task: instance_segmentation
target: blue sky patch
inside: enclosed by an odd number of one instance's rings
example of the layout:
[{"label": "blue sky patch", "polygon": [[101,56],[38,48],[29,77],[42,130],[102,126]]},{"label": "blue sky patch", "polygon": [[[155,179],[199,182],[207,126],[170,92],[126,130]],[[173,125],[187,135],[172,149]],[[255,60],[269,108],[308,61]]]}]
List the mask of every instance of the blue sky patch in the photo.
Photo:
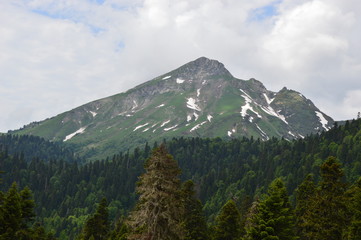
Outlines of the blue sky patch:
[{"label": "blue sky patch", "polygon": [[52,12],[40,9],[33,9],[32,12],[40,15],[55,19],[68,19],[70,18],[66,15],[60,12]]},{"label": "blue sky patch", "polygon": [[276,16],[278,13],[277,8],[278,4],[282,2],[282,0],[277,0],[265,6],[258,8],[255,9],[250,12],[248,19],[251,21],[262,21],[274,16]]},{"label": "blue sky patch", "polygon": [[88,0],[91,2],[101,5],[106,1],[104,0]]}]

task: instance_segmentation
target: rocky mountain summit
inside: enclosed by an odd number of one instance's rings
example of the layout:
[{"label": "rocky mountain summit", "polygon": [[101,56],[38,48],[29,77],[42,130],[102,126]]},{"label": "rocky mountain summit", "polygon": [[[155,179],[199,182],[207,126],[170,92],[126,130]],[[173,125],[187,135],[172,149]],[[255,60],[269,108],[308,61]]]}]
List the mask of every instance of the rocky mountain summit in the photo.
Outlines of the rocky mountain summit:
[{"label": "rocky mountain summit", "polygon": [[284,88],[277,92],[268,91],[261,82],[255,79],[241,80],[234,77],[220,62],[202,57],[125,92],[89,103],[49,119],[39,122],[30,124],[22,129],[14,132],[21,134],[30,134],[40,136],[53,141],[61,141],[74,144],[77,152],[85,156],[92,157],[108,156],[123,150],[135,147],[146,142],[160,141],[164,138],[176,137],[213,137],[232,138],[246,136],[266,140],[272,137],[282,137],[288,139],[301,138],[309,134],[327,130],[334,124],[334,120],[322,112],[308,99],[298,92]]}]

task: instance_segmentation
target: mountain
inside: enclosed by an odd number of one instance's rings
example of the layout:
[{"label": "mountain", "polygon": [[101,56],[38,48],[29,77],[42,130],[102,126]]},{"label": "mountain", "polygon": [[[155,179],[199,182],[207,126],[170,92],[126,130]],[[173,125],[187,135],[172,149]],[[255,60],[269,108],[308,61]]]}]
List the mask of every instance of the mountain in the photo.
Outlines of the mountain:
[{"label": "mountain", "polygon": [[273,137],[290,139],[301,138],[309,134],[327,130],[334,124],[333,119],[322,112],[308,99],[298,92],[285,88],[277,92],[268,91],[261,82],[255,79],[243,80],[235,78],[220,62],[202,57],[125,92],[109,97],[94,101],[44,121],[32,123],[12,133],[35,135],[54,141],[62,141],[73,144],[77,152],[86,157],[103,157],[149,142],[177,136],[189,136],[233,138],[242,136],[259,138],[267,140]]}]

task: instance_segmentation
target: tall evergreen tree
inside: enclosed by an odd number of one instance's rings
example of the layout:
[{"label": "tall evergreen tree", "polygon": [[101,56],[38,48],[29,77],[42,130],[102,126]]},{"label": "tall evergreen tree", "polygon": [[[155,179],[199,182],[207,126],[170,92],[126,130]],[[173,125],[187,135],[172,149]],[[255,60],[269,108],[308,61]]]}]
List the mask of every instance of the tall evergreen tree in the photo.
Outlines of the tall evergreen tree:
[{"label": "tall evergreen tree", "polygon": [[292,240],[297,239],[295,232],[295,219],[294,212],[291,206],[287,192],[283,182],[280,178],[273,180],[269,187],[268,193],[265,197],[259,204],[257,208],[256,215],[252,217],[253,223],[249,225],[245,239],[274,240]]},{"label": "tall evergreen tree", "polygon": [[361,239],[361,177],[351,189],[350,191],[352,195],[352,197],[349,205],[349,209],[351,213],[352,216],[350,222],[346,236],[347,236],[346,239],[351,240],[356,240]]},{"label": "tall evergreen tree", "polygon": [[306,214],[308,210],[310,207],[310,202],[314,196],[316,191],[316,187],[315,183],[313,179],[313,174],[308,174],[310,175],[307,175],[304,181],[300,184],[296,190],[296,207],[295,211],[296,215],[296,228],[297,234],[300,238],[301,239],[308,239],[306,238],[306,234],[310,229],[308,228],[312,227],[307,223],[307,218]]},{"label": "tall evergreen tree", "polygon": [[173,240],[182,239],[184,234],[181,224],[183,214],[183,210],[181,198],[180,183],[179,176],[181,172],[176,162],[173,158],[167,151],[163,144],[158,148],[154,149],[150,158],[146,161],[145,166],[146,171],[140,178],[136,191],[140,194],[137,206],[131,214],[129,223],[133,231],[127,239],[167,240]]},{"label": "tall evergreen tree", "polygon": [[11,187],[9,189],[4,198],[2,207],[3,219],[3,230],[0,234],[0,239],[14,239],[18,238],[16,236],[18,232],[21,228],[22,219],[21,204],[21,200],[20,196],[18,192],[17,185],[16,183],[13,183]]},{"label": "tall evergreen tree", "polygon": [[239,239],[241,231],[240,213],[234,201],[233,200],[229,200],[222,208],[219,215],[217,216],[216,221],[216,225],[214,229],[214,233],[213,238],[215,240],[234,240]]},{"label": "tall evergreen tree", "polygon": [[99,204],[94,215],[89,218],[86,223],[81,237],[79,238],[82,240],[89,240],[93,238],[95,240],[103,240],[107,239],[109,231],[109,224],[108,215],[107,202],[106,198],[102,198],[102,199]]},{"label": "tall evergreen tree", "polygon": [[341,239],[348,223],[347,216],[347,200],[345,192],[346,190],[346,184],[342,182],[343,172],[340,164],[335,157],[330,157],[320,166],[321,178],[316,193],[310,200],[305,216],[303,226],[307,231],[305,234],[308,239],[321,240],[337,240]]},{"label": "tall evergreen tree", "polygon": [[184,215],[183,224],[185,231],[185,238],[183,239],[190,240],[205,240],[209,239],[207,230],[207,226],[205,218],[202,211],[202,205],[199,199],[195,197],[194,185],[193,181],[189,180],[184,183],[182,189],[183,200],[184,210]]},{"label": "tall evergreen tree", "polygon": [[2,199],[0,199],[0,240],[11,240],[15,239],[20,240],[28,240],[32,239],[41,240],[51,240],[55,238],[51,235],[46,233],[43,227],[38,224],[33,227],[33,222],[35,217],[34,210],[35,205],[32,197],[32,193],[29,188],[25,188],[19,192],[16,182],[15,184],[14,182],[5,195],[1,192]]}]

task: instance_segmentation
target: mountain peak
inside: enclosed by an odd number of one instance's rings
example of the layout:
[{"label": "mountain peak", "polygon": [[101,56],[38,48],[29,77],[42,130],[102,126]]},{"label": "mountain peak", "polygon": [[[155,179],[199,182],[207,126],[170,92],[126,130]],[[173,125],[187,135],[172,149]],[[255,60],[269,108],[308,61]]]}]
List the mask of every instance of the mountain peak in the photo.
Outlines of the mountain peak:
[{"label": "mountain peak", "polygon": [[182,77],[202,78],[212,76],[225,76],[232,77],[231,73],[227,70],[221,62],[204,57],[201,57],[197,59],[186,64],[182,66],[178,69],[178,74],[183,76]]},{"label": "mountain peak", "polygon": [[78,146],[76,150],[77,154],[93,158],[109,156],[120,150],[124,150],[146,142],[158,141],[176,136],[195,137],[222,137],[226,138],[249,137],[258,137],[265,140],[275,137],[282,137],[286,139],[298,138],[327,129],[333,125],[333,120],[323,113],[301,94],[295,91],[284,88],[276,93],[267,90],[261,82],[255,79],[245,80],[234,78],[220,61],[201,57],[174,70],[153,79],[123,93],[89,103],[45,121],[30,125],[15,134],[30,134],[40,136],[48,139],[74,143]]}]

